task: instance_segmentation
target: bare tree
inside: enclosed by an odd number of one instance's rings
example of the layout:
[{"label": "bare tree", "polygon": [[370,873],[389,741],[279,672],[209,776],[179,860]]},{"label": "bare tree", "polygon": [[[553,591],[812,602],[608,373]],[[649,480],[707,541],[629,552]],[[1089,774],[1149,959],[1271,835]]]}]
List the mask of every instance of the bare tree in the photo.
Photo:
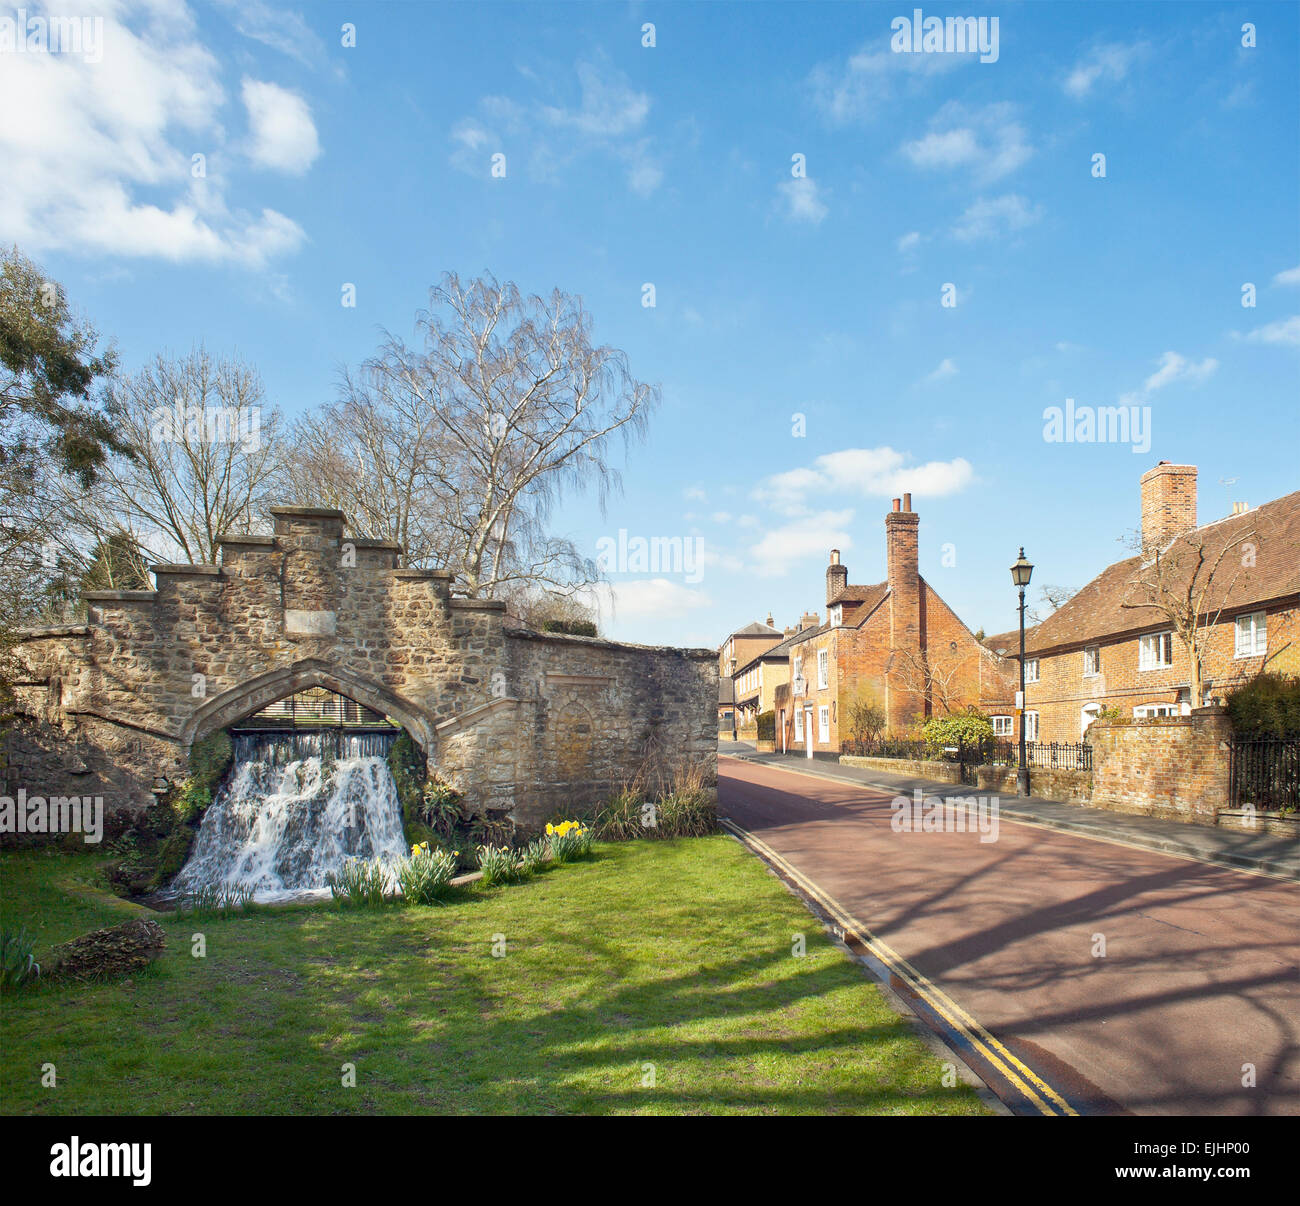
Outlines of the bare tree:
[{"label": "bare tree", "polygon": [[[591,342],[591,320],[580,299],[556,290],[549,298],[523,297],[512,282],[501,286],[491,275],[465,282],[451,272],[430,293],[430,309],[417,315],[418,347],[390,335],[356,375],[345,377],[340,403],[308,423],[316,451],[304,462],[295,487],[300,498],[318,491],[352,497],[351,512],[361,534],[384,535],[410,544],[413,564],[435,561],[456,573],[459,590],[473,597],[497,597],[525,584],[566,593],[597,578],[597,567],[570,541],[547,530],[554,505],[567,490],[594,489],[601,507],[620,479],[608,460],[612,439],[640,436],[659,397],[658,389],[632,378],[624,352]],[[332,451],[325,437],[337,416],[344,416],[345,446]],[[348,468],[360,473],[357,485],[339,486]]]},{"label": "bare tree", "polygon": [[1258,551],[1259,533],[1254,522],[1233,524],[1215,534],[1202,528],[1175,539],[1166,547],[1147,554],[1131,578],[1122,608],[1141,610],[1167,622],[1187,653],[1189,664],[1189,694],[1192,707],[1199,707],[1203,699],[1204,661],[1208,632],[1216,625],[1239,577],[1254,563]]},{"label": "bare tree", "polygon": [[968,661],[955,653],[917,654],[897,649],[892,652],[889,671],[903,691],[915,696],[924,704],[940,708],[944,714],[953,714],[964,710],[970,700],[960,676]]},{"label": "bare tree", "polygon": [[255,369],[237,359],[216,359],[201,347],[179,360],[162,355],[136,374],[112,385],[109,395],[124,439],[132,447],[132,457],[111,457],[93,496],[82,499],[70,493],[65,504],[77,527],[91,536],[91,548],[113,539],[120,563],[130,568],[131,560],[124,552],[128,536],[138,550],[139,562],[179,560],[191,563],[213,563],[219,539],[224,533],[247,534],[260,524],[284,466],[285,449],[280,415],[266,404],[261,378]]},{"label": "bare tree", "polygon": [[1026,608],[1028,621],[1035,626],[1043,621],[1077,593],[1076,588],[1048,584],[1039,588],[1039,604]]}]

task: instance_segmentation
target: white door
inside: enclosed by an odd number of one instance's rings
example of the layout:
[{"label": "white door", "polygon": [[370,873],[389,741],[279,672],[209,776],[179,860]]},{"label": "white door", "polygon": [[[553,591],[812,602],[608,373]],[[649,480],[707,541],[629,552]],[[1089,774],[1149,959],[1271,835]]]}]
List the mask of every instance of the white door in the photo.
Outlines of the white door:
[{"label": "white door", "polygon": [[810,707],[805,710],[804,726],[805,734],[806,757],[810,759],[813,758],[813,732],[814,716],[813,709]]},{"label": "white door", "polygon": [[1081,739],[1085,739],[1089,726],[1096,720],[1101,709],[1099,704],[1090,704],[1084,706],[1081,710]]},{"label": "white door", "polygon": [[786,752],[786,731],[785,727],[786,721],[786,712],[784,708],[780,712],[781,750],[783,754]]}]

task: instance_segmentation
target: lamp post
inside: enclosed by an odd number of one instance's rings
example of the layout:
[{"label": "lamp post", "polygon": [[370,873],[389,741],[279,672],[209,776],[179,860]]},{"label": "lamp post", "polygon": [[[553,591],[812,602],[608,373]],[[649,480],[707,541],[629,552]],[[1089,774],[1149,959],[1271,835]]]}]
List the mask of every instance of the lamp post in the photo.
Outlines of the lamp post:
[{"label": "lamp post", "polygon": [[1019,589],[1019,628],[1020,646],[1019,669],[1020,688],[1019,749],[1017,783],[1017,795],[1026,798],[1030,793],[1029,774],[1026,753],[1025,716],[1026,708],[1025,685],[1025,590],[1030,581],[1034,566],[1026,559],[1022,545],[1017,561],[1010,568],[1014,585]]}]

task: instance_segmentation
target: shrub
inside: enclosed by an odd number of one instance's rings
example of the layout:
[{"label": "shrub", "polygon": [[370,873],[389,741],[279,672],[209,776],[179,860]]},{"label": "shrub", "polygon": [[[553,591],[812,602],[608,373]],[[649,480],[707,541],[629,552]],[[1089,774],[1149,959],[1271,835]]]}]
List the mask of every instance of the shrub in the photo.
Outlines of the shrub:
[{"label": "shrub", "polygon": [[571,862],[590,853],[592,842],[591,828],[576,821],[564,821],[557,825],[547,824],[546,829],[547,840],[552,857],[556,863]]},{"label": "shrub", "polygon": [[15,930],[7,928],[0,931],[0,988],[20,987],[38,979],[41,973],[40,965],[34,960],[34,938],[23,926]]},{"label": "shrub", "polygon": [[488,886],[510,883],[520,878],[517,855],[510,847],[485,844],[478,847],[476,852],[479,867],[483,875],[483,883]]},{"label": "shrub", "polygon": [[1246,738],[1300,738],[1300,678],[1274,673],[1263,673],[1230,692],[1226,698],[1226,709],[1236,736]]},{"label": "shrub", "polygon": [[430,776],[424,785],[421,796],[420,821],[436,832],[448,838],[455,838],[463,820],[460,793],[451,785],[434,776]]},{"label": "shrub", "polygon": [[204,885],[181,897],[175,912],[176,916],[196,919],[225,918],[234,914],[253,911],[253,888],[241,885]]},{"label": "shrub", "polygon": [[562,634],[593,637],[597,637],[597,627],[594,622],[587,620],[571,620],[549,619],[542,622],[542,631]]},{"label": "shrub", "polygon": [[962,713],[932,718],[924,723],[921,728],[922,738],[933,747],[958,746],[978,746],[993,739],[992,724],[988,717],[972,707]]},{"label": "shrub", "polygon": [[190,825],[180,824],[158,846],[154,856],[154,872],[150,883],[151,889],[157,889],[169,881],[181,870],[188,858],[196,833]]},{"label": "shrub", "polygon": [[707,792],[700,790],[675,790],[663,798],[657,806],[657,828],[659,836],[665,838],[679,838],[707,836],[716,832],[718,827],[716,803]]},{"label": "shrub", "polygon": [[655,836],[654,828],[647,821],[658,818],[647,810],[655,808],[648,800],[642,787],[638,783],[624,786],[596,813],[595,828],[602,840],[620,841]]},{"label": "shrub", "polygon": [[756,720],[757,739],[761,741],[775,741],[776,716],[774,711],[759,713]]},{"label": "shrub", "polygon": [[523,876],[530,876],[541,869],[548,856],[548,845],[545,838],[539,838],[526,845],[519,853],[520,871]]},{"label": "shrub", "polygon": [[344,907],[371,907],[381,905],[385,902],[388,889],[388,872],[379,859],[369,861],[356,858],[348,858],[338,872],[332,872],[327,875],[327,883],[335,900]]},{"label": "shrub", "polygon": [[410,856],[399,861],[394,868],[394,874],[405,902],[413,904],[434,904],[445,895],[456,873],[458,852],[444,850],[424,844],[413,846]]}]

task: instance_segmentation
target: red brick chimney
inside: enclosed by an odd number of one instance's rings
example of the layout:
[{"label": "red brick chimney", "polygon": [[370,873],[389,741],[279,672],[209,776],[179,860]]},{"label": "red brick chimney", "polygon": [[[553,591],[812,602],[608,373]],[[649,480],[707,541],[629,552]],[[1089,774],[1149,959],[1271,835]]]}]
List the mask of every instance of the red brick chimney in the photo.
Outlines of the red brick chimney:
[{"label": "red brick chimney", "polygon": [[1163,461],[1142,475],[1140,480],[1141,496],[1141,539],[1143,554],[1150,555],[1165,547],[1175,537],[1195,529],[1197,525],[1197,466],[1173,464]]},{"label": "red brick chimney", "polygon": [[[887,577],[891,606],[891,644],[896,664],[901,654],[904,661],[913,660],[914,668],[921,655],[921,587],[918,564],[918,538],[919,516],[911,510],[911,494],[904,494],[902,500],[894,498],[892,509],[886,516],[887,556]],[[891,674],[887,695],[888,722],[891,730],[900,732],[914,713],[924,707],[924,699],[902,688]]]},{"label": "red brick chimney", "polygon": [[847,568],[840,562],[840,550],[832,549],[830,553],[830,561],[826,574],[826,602],[829,607],[837,593],[847,585]]}]

